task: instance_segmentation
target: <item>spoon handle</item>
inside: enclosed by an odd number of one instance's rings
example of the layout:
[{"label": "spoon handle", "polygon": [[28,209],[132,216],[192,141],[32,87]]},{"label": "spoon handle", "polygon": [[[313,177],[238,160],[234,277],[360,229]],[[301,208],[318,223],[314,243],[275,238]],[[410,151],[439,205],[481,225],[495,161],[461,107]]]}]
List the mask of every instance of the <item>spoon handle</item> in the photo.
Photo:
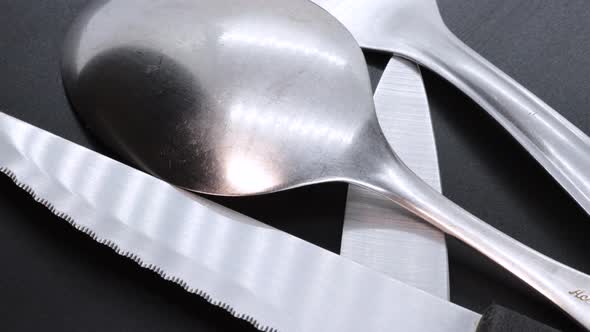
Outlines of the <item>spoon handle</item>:
[{"label": "spoon handle", "polygon": [[579,322],[583,326],[590,331],[590,276],[569,267],[539,253],[492,227],[463,209],[440,194],[420,179],[399,160],[393,167],[382,173],[367,183],[372,183],[369,188],[377,191],[412,212],[421,217],[448,234],[457,238],[499,264],[542,294]]},{"label": "spoon handle", "polygon": [[586,211],[590,214],[590,138],[584,133],[536,96],[462,42],[442,24],[426,24],[418,31],[419,35],[407,40],[399,48],[399,54],[408,57],[433,70],[456,86],[474,100],[505,128],[569,193]]}]

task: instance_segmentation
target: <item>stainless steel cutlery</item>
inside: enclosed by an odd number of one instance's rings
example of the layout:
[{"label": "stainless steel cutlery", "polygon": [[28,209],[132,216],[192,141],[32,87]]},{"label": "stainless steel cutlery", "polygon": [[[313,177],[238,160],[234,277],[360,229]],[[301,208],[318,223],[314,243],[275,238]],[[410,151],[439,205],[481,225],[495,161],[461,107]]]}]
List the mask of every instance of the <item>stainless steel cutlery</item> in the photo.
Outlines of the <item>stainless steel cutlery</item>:
[{"label": "stainless steel cutlery", "polygon": [[390,278],[257,221],[178,189],[165,182],[4,114],[0,112],[0,173],[8,176],[35,199],[74,227],[144,267],[227,310],[234,316],[247,320],[262,331],[388,331],[394,330],[455,332],[466,331],[501,332],[488,326],[503,323],[515,328],[519,326],[541,328],[545,332],[553,330],[526,323],[516,314],[500,315],[511,322],[499,321],[496,309],[484,317]]},{"label": "stainless steel cutlery", "polygon": [[[149,175],[74,144],[0,112],[0,172],[45,207],[77,229],[159,275],[265,331],[459,331],[500,332],[495,322],[503,320],[514,330],[554,331],[495,306],[482,316],[448,302],[449,282],[444,231],[464,242],[518,277],[590,330],[590,277],[539,253],[495,229],[440,195],[437,155],[425,92],[417,63],[430,68],[463,91],[493,116],[567,191],[586,211],[590,213],[590,138],[538,98],[466,46],[446,28],[438,12],[436,0],[314,0],[317,5],[305,0],[96,0],[82,13],[67,35],[61,66],[66,91],[79,117],[102,142]],[[193,192],[236,197],[263,194],[332,181],[350,183],[345,215],[341,257],[209,201]],[[361,47],[391,57],[373,98]]]},{"label": "stainless steel cutlery", "polygon": [[[326,12],[306,1],[223,0],[219,1],[130,1],[104,1],[85,13],[70,32],[63,67],[66,88],[78,112],[102,139],[145,169],[179,186],[200,192],[228,196],[262,194],[321,182],[344,181],[370,189],[388,198],[489,257],[552,301],[584,326],[590,327],[589,307],[574,292],[590,288],[590,277],[536,252],[493,228],[446,199],[420,179],[403,164],[388,144],[378,124],[365,62],[357,43],[341,24]],[[544,116],[532,117],[543,123]]]},{"label": "stainless steel cutlery", "polygon": [[440,16],[436,0],[313,0],[335,16],[350,30],[363,48],[389,52],[412,60],[436,72],[460,89],[480,105],[510,133],[566,190],[586,212],[590,212],[590,140],[588,136],[536,96],[468,47],[448,29]]},{"label": "stainless steel cutlery", "polygon": [[[448,262],[445,238],[443,233],[401,207],[394,205],[387,199],[368,190],[353,186],[349,186],[345,211],[341,250],[341,254],[374,270],[382,272],[396,279],[445,299],[450,296]],[[374,95],[376,111],[379,122],[388,141],[405,163],[419,176],[439,192],[441,188],[437,154],[427,98],[420,71],[416,65],[404,59],[394,57],[387,64]]]}]

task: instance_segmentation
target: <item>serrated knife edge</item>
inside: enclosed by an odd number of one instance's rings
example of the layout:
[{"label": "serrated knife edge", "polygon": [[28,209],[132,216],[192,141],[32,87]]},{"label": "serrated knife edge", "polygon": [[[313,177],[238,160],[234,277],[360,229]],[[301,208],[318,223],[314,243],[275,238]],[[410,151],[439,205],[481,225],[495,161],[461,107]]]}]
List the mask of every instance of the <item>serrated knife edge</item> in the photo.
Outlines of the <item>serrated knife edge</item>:
[{"label": "serrated knife edge", "polygon": [[254,318],[245,314],[239,314],[232,306],[216,300],[206,292],[192,287],[180,277],[170,275],[156,265],[148,262],[139,255],[125,250],[115,242],[102,237],[89,227],[78,224],[73,217],[64,212],[60,211],[51,204],[49,200],[43,198],[35,192],[35,190],[24,182],[20,181],[16,175],[6,167],[0,167],[0,172],[6,175],[13,181],[15,185],[29,194],[32,199],[44,206],[53,214],[69,223],[74,228],[86,234],[96,242],[104,245],[110,248],[118,254],[134,261],[141,267],[152,271],[159,275],[162,279],[176,283],[188,292],[198,295],[211,304],[222,308],[228,312],[234,317],[245,320],[252,324],[256,328],[265,332],[274,332],[279,330],[261,324]]},{"label": "serrated knife edge", "polygon": [[[248,218],[229,218],[206,207],[175,188],[159,180],[0,113],[0,168],[38,201],[82,231],[127,257],[202,296],[236,316],[245,319],[262,331],[384,331],[394,326],[411,331],[431,330],[434,326],[440,331],[473,330],[478,323],[479,315],[374,272],[301,240]],[[112,197],[105,197],[105,193],[120,197],[129,197],[117,191],[125,189],[123,178],[138,178],[147,192],[166,192],[160,197],[166,200],[154,214],[142,212],[143,219],[122,221],[101,211],[110,211]],[[77,171],[92,179],[89,186],[68,188],[63,179],[76,178],[77,174],[57,173],[60,168],[72,168],[71,162],[81,163]],[[97,184],[109,189],[95,197]],[[95,209],[80,199],[96,202]],[[221,235],[226,242],[215,242],[216,235]],[[134,208],[148,209],[151,207],[132,204]]]},{"label": "serrated knife edge", "polygon": [[[176,274],[168,272],[151,259],[137,252],[138,246],[131,250],[127,249],[117,241],[112,239],[117,238],[117,233],[124,233],[127,237],[127,241],[131,240],[135,243],[148,242],[152,250],[160,253],[171,251],[156,238],[150,236],[133,227],[129,227],[118,218],[102,214],[98,208],[89,202],[86,198],[76,194],[61,183],[52,180],[52,177],[42,170],[35,160],[24,155],[19,149],[0,145],[2,153],[0,157],[0,172],[10,178],[15,185],[25,191],[34,200],[44,206],[53,214],[67,222],[76,229],[84,233],[97,242],[113,249],[117,254],[131,259],[141,266],[156,273],[165,280],[171,281],[179,285],[188,292],[196,294],[212,304],[220,307],[227,311],[233,316],[247,321],[261,331],[280,331],[275,328],[258,321],[254,316],[246,313],[240,313],[239,308],[231,305],[222,300],[216,299],[215,293],[204,290],[193,286],[184,280],[180,273]],[[100,219],[103,225],[107,224],[106,220],[110,221],[108,230],[104,232],[98,231],[90,225],[85,225],[81,221],[80,215],[96,215],[96,219]],[[55,200],[70,206],[71,211],[65,211],[57,207]],[[175,257],[190,260],[190,257],[184,257],[177,251],[172,250]],[[18,154],[20,158],[10,158],[9,151]],[[0,111],[0,120],[8,117]],[[275,317],[284,315],[279,311],[275,311]],[[75,201],[75,206],[69,204],[65,201]],[[249,301],[257,299],[249,296]],[[129,235],[137,238],[132,240]],[[114,164],[119,162],[109,160]],[[21,121],[12,119],[16,123]],[[6,164],[6,160],[13,161]],[[25,163],[18,163],[22,159]],[[23,176],[17,175],[15,170]],[[29,183],[36,183],[35,187]],[[48,195],[53,199],[47,199]],[[266,310],[271,309],[266,306]]]}]

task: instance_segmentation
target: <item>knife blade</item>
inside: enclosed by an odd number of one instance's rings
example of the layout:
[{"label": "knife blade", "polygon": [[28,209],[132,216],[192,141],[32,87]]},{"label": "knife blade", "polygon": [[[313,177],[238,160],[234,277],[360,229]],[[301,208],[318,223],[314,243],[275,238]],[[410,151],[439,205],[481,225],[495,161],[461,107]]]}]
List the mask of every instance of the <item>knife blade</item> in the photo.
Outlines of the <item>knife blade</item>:
[{"label": "knife blade", "polygon": [[262,331],[384,331],[393,329],[404,331],[475,331],[481,316],[381,274],[266,225],[183,191],[151,176],[4,114],[0,112],[0,172],[7,175],[38,202],[82,232],[126,257],[176,283],[236,316],[248,321]]},{"label": "knife blade", "polygon": [[[448,259],[444,234],[419,218],[409,213],[401,207],[392,206],[391,202],[367,190],[349,185],[341,248],[341,255],[408,284],[448,300],[449,290]],[[441,192],[440,177],[434,137],[427,98],[418,66],[407,60],[393,56],[386,66],[374,96],[376,109],[379,121],[386,137],[399,156],[413,171],[434,188]]]}]

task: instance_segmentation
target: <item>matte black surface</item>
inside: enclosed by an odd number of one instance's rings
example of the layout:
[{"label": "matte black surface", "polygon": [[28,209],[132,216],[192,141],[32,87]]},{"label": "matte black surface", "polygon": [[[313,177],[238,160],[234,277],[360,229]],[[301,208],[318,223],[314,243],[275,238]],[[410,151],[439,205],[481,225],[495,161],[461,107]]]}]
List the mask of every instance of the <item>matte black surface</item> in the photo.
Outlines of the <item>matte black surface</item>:
[{"label": "matte black surface", "polygon": [[476,332],[554,332],[558,331],[540,323],[504,307],[497,305],[491,305],[484,313],[479,324]]},{"label": "matte black surface", "polygon": [[[6,178],[0,178],[0,330],[85,330],[199,331],[254,330],[246,324],[158,277],[76,231],[32,201]],[[460,205],[512,236],[546,254],[590,274],[590,219],[517,143],[481,109],[445,81],[425,69],[424,74],[432,108],[445,194]],[[445,22],[468,44],[539,96],[585,132],[590,133],[589,96],[587,89],[590,84],[590,3],[583,0],[556,1],[552,0],[438,0]],[[67,25],[87,0],[20,1],[0,0],[0,107],[3,111],[75,142],[108,154],[108,150],[95,143],[83,130],[68,106],[59,77],[59,49]],[[449,243],[452,301],[482,313],[491,303],[498,303],[552,326],[568,331],[581,330],[551,304],[510,275],[459,242],[451,239]],[[346,185],[332,183],[264,197],[241,199],[221,199],[225,204],[333,251],[339,250]],[[369,60],[376,79],[388,59],[385,55],[369,54]]]}]

